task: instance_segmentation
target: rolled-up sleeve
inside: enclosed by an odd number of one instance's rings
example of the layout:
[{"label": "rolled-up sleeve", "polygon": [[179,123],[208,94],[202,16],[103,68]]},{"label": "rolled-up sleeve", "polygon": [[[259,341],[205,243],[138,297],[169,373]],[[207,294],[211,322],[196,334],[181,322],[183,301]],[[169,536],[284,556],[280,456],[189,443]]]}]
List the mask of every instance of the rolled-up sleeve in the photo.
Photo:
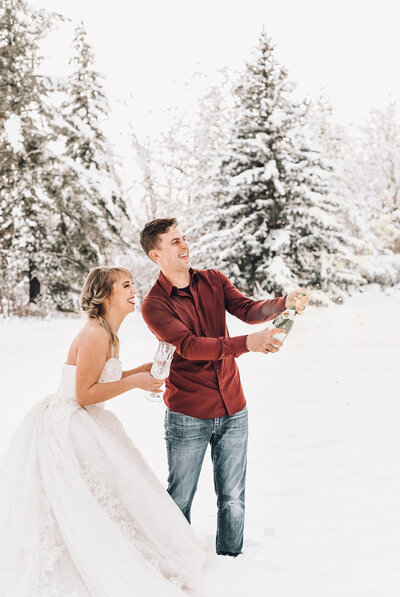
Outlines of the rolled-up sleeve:
[{"label": "rolled-up sleeve", "polygon": [[236,288],[225,275],[219,272],[221,277],[224,291],[226,311],[245,322],[251,324],[263,323],[274,318],[285,310],[285,303],[286,297],[284,296],[268,300],[253,300],[247,297]]}]

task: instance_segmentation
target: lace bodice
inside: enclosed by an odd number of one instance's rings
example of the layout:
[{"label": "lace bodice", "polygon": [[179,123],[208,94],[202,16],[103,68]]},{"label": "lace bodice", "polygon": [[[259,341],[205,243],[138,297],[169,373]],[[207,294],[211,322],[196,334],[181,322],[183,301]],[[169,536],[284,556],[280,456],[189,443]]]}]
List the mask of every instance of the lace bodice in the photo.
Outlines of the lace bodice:
[{"label": "lace bodice", "polygon": [[[56,404],[66,402],[76,404],[76,390],[75,386],[76,366],[65,363],[63,367],[59,386],[55,395],[50,398],[49,403]],[[121,361],[114,357],[112,357],[106,362],[98,382],[101,383],[106,383],[116,381],[120,379],[122,375],[122,366]],[[103,402],[95,406],[104,406]]]}]

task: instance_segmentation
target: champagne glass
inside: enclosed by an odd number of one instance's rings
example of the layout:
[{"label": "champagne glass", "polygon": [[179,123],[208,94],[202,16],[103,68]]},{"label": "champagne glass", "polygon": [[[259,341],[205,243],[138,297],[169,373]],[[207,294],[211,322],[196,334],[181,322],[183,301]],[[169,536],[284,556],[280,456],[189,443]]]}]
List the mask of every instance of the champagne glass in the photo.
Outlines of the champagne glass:
[{"label": "champagne glass", "polygon": [[[166,378],[170,372],[170,367],[176,347],[166,342],[160,341],[154,357],[153,364],[150,372],[153,377],[160,379]],[[162,393],[150,392],[146,392],[146,398],[151,401],[158,402],[162,401]]]}]

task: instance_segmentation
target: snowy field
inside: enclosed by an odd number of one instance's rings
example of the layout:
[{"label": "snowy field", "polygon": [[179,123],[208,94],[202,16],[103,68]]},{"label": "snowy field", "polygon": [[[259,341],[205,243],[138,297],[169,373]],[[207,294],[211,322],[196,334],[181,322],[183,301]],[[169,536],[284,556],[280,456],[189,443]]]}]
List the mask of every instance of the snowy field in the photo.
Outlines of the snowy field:
[{"label": "snowy field", "polygon": [[[400,597],[400,411],[399,370],[400,342],[400,289],[382,292],[372,288],[365,293],[352,296],[344,305],[318,309],[310,306],[306,315],[299,317],[281,352],[275,355],[247,354],[237,359],[249,407],[250,427],[246,530],[244,555],[237,559],[219,558],[217,571],[222,594],[233,595],[230,585],[234,581],[238,595],[272,597]],[[59,318],[46,321],[0,321],[1,403],[0,432],[0,454],[20,421],[33,402],[55,390],[69,344],[83,322],[77,318]],[[148,402],[141,391],[135,390],[109,402],[107,407],[115,411],[164,484],[167,476],[163,431],[164,405]],[[125,369],[150,360],[156,343],[137,312],[126,319],[121,330],[121,356]],[[210,460],[207,456],[193,510],[193,525],[198,534],[213,542],[216,522],[216,511]],[[249,326],[231,318],[229,324],[231,335],[247,333],[263,326]]]}]

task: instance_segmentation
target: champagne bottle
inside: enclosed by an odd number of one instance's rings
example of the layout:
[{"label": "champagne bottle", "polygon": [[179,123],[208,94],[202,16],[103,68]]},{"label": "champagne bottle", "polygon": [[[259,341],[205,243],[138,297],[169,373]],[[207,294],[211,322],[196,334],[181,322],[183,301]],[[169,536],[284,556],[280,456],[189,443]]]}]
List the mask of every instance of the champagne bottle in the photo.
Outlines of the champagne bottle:
[{"label": "champagne bottle", "polygon": [[296,313],[296,307],[293,305],[287,309],[275,318],[272,322],[273,327],[280,329],[285,329],[285,333],[275,334],[274,337],[283,342],[288,334],[292,328],[294,321]]}]

